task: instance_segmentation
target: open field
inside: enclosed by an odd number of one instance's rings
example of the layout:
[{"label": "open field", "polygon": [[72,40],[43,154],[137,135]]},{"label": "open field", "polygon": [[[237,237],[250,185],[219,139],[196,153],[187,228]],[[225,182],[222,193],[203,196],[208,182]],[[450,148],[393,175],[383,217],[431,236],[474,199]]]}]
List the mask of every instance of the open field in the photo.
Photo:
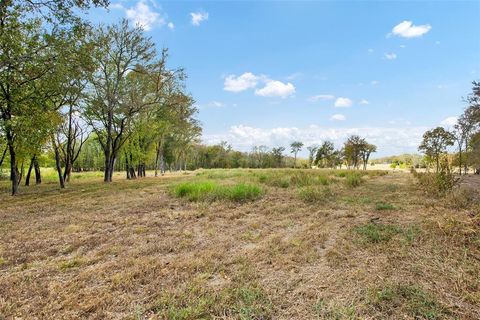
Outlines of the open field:
[{"label": "open field", "polygon": [[103,184],[97,172],[78,175],[65,190],[59,191],[53,180],[40,186],[24,187],[18,197],[8,196],[8,181],[0,181],[0,318],[91,319],[432,319],[480,319],[480,206],[458,203],[452,199],[436,199],[420,190],[410,173],[374,171],[355,173],[344,170],[246,170],[209,170],[126,181],[122,172],[112,184]]}]

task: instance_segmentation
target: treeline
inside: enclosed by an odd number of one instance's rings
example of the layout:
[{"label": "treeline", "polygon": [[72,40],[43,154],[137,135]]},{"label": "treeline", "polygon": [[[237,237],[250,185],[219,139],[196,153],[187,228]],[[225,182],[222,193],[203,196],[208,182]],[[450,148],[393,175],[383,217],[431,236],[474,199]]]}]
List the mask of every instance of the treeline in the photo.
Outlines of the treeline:
[{"label": "treeline", "polygon": [[[428,131],[424,134],[419,150],[425,154],[428,163],[435,168],[435,173],[442,173],[449,172],[457,166],[459,174],[468,174],[469,168],[473,168],[475,174],[480,174],[480,82],[474,80],[472,91],[465,100],[467,106],[462,114],[458,117],[457,121],[452,130],[447,130],[442,127],[438,127]],[[454,152],[448,152],[451,147],[456,147]]]},{"label": "treeline", "polygon": [[50,154],[57,172],[60,186],[64,187],[69,180],[72,171],[87,168],[101,168],[104,172],[104,182],[110,182],[114,171],[121,162],[129,178],[144,176],[147,164],[153,153],[155,170],[164,171],[166,158],[174,157],[176,162],[185,163],[189,146],[201,135],[201,127],[195,118],[196,110],[193,99],[186,90],[184,83],[186,75],[183,69],[167,67],[168,50],[157,51],[151,39],[145,36],[141,28],[130,26],[127,20],[107,26],[92,26],[74,13],[88,9],[91,5],[107,7],[108,0],[50,1],[9,0],[1,2],[0,12],[0,168],[4,161],[9,163],[9,172],[13,195],[17,194],[22,178],[28,184],[33,170],[36,174],[36,182],[41,183],[39,161],[45,160],[44,153]]}]

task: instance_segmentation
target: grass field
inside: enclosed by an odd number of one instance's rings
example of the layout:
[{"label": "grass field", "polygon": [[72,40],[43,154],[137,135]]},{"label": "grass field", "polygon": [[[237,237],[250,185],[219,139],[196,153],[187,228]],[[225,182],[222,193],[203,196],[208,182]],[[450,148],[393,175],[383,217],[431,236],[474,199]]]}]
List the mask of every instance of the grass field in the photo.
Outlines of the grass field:
[{"label": "grass field", "polygon": [[99,173],[76,174],[65,190],[59,190],[53,178],[40,186],[22,187],[21,196],[8,196],[8,181],[0,181],[0,318],[85,319],[480,319],[480,211],[476,204],[459,204],[452,198],[436,198],[424,193],[409,173],[376,171],[354,172],[343,170],[280,170],[208,170],[128,181],[119,173],[112,184],[103,184]]}]

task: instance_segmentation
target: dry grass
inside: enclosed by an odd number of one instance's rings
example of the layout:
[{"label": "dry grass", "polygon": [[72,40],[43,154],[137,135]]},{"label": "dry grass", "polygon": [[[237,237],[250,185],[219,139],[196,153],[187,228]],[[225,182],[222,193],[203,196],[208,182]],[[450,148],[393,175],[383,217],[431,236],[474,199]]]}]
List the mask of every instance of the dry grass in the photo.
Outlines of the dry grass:
[{"label": "dry grass", "polygon": [[[24,188],[22,195],[14,198],[0,194],[0,318],[109,319],[438,319],[480,319],[480,211],[473,203],[462,203],[461,208],[452,206],[451,201],[433,198],[422,193],[409,173],[390,173],[386,176],[372,170],[362,176],[362,184],[352,189],[345,173],[328,170],[212,170],[189,175],[177,175],[128,181],[120,179],[106,186],[95,176],[75,179],[66,190],[58,191],[54,183]],[[193,202],[172,196],[171,189],[182,182],[194,183],[206,180],[221,185],[247,184],[260,186],[264,190],[263,197],[251,201],[239,202],[226,200]],[[7,181],[1,181],[2,188],[7,188]]]}]

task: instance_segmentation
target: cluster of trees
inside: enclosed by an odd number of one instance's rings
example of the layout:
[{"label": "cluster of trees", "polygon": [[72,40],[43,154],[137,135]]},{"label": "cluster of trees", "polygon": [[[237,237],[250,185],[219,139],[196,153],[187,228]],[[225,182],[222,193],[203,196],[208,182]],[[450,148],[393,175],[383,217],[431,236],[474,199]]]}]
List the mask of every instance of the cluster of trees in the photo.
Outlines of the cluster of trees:
[{"label": "cluster of trees", "polygon": [[[469,167],[473,167],[476,174],[480,174],[480,82],[474,81],[472,92],[465,100],[467,105],[463,113],[458,119],[452,131],[447,130],[442,127],[438,127],[428,131],[423,136],[423,140],[418,149],[425,154],[429,162],[434,164],[437,173],[443,169],[448,168],[452,165],[458,166],[459,173],[468,174]],[[448,148],[456,145],[456,152],[453,157],[448,155]]]},{"label": "cluster of trees", "polygon": [[[41,182],[38,159],[44,152],[52,153],[61,188],[68,182],[71,173],[81,160],[87,161],[93,155],[94,161],[101,159],[105,182],[110,182],[117,163],[121,159],[129,179],[144,175],[147,162],[153,155],[155,170],[165,170],[165,149],[174,157],[176,162],[186,163],[188,147],[200,137],[201,129],[195,115],[197,111],[192,98],[186,91],[184,84],[186,76],[184,70],[167,68],[168,50],[157,51],[151,39],[145,36],[141,28],[129,25],[127,20],[108,26],[91,26],[74,14],[91,6],[107,6],[109,2],[103,0],[53,1],[5,0],[0,5],[0,167],[4,161],[10,162],[10,175],[13,195],[17,194],[20,183],[26,173],[26,185],[34,168],[37,183]],[[88,146],[89,154],[85,155],[84,148]]]},{"label": "cluster of trees", "polygon": [[[298,167],[299,165],[297,157],[304,147],[304,143],[297,141],[290,143],[288,151],[284,146],[269,148],[266,146],[254,146],[250,152],[242,152],[234,150],[226,141],[216,145],[208,146],[197,144],[190,147],[186,156],[188,164],[187,169],[210,168],[269,168]],[[308,168],[312,167],[331,168],[335,168],[344,166],[357,169],[361,168],[366,169],[371,154],[376,151],[376,146],[369,143],[363,138],[352,134],[346,141],[341,149],[335,150],[333,142],[327,141],[320,145],[312,145],[307,148],[309,155],[309,161],[302,161],[301,166]]]}]

